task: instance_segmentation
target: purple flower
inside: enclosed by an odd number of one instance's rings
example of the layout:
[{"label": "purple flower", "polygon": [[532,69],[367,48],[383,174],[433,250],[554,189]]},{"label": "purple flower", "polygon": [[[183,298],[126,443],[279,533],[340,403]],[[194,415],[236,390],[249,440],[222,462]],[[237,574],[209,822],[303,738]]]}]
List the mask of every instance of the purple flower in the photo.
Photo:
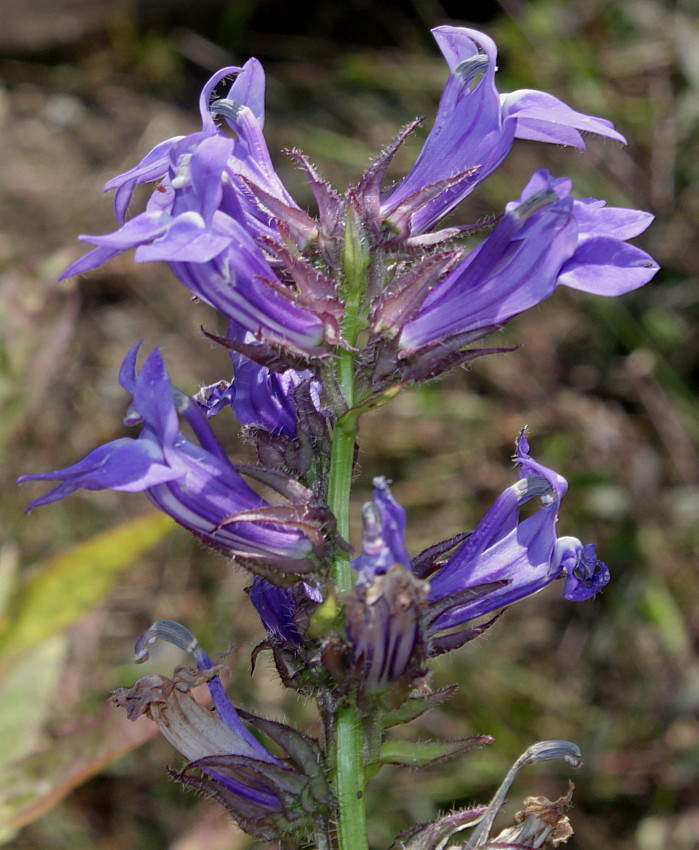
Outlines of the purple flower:
[{"label": "purple flower", "polygon": [[[230,355],[233,364],[234,378],[230,388],[230,403],[238,421],[244,426],[255,426],[273,434],[279,434],[292,438],[296,437],[298,414],[295,392],[305,382],[312,383],[310,390],[316,403],[316,410],[320,410],[320,383],[314,380],[311,370],[286,369],[280,372],[275,372],[240,353],[231,350]],[[228,332],[228,341],[238,341],[248,346],[255,346],[256,340],[252,334],[231,323]]]},{"label": "purple flower", "polygon": [[[313,546],[298,524],[284,525],[284,508],[271,506],[251,489],[232,465],[195,402],[173,389],[159,350],[154,349],[144,363],[140,373],[136,374],[137,343],[127,354],[120,373],[120,383],[134,398],[125,422],[144,426],[138,439],[122,438],[99,447],[73,466],[54,472],[22,476],[21,480],[58,480],[61,484],[30,504],[28,509],[55,501],[79,489],[112,489],[132,492],[145,491],[151,501],[210,546],[244,558],[273,562],[288,570],[310,568]],[[199,443],[188,440],[179,430],[178,413],[187,420]],[[296,519],[293,505],[288,519]]]},{"label": "purple flower", "polygon": [[400,357],[407,357],[436,346],[444,349],[452,342],[458,347],[465,336],[500,325],[550,296],[559,284],[602,295],[615,296],[640,287],[653,277],[659,267],[647,253],[623,241],[644,231],[654,217],[648,213],[605,206],[604,202],[593,199],[574,200],[570,195],[571,182],[565,178],[553,179],[546,169],[534,174],[518,201],[508,204],[505,214],[490,235],[426,295],[419,308],[403,326],[399,336]]},{"label": "purple flower", "polygon": [[[442,26],[432,31],[451,71],[441,99],[434,125],[414,165],[404,179],[385,195],[381,207],[382,217],[390,223],[397,212],[402,217],[411,210],[410,232],[414,235],[428,231],[498,167],[507,156],[516,138],[585,147],[580,131],[591,132],[625,143],[624,138],[609,121],[579,113],[551,95],[536,90],[522,90],[503,95],[498,94],[494,81],[497,57],[497,47],[489,37],[475,30],[460,27]],[[436,194],[431,188],[442,183],[444,189]]]},{"label": "purple flower", "polygon": [[[428,603],[422,617],[423,626],[432,642],[432,652],[456,647],[478,632],[479,626],[442,636],[445,630],[454,629],[532,595],[558,578],[565,578],[564,597],[577,602],[589,598],[609,582],[609,570],[596,557],[594,544],[584,546],[576,537],[557,537],[556,526],[559,504],[567,489],[567,482],[559,475],[529,457],[529,447],[523,432],[518,439],[515,460],[520,468],[518,481],[501,494],[472,533],[437,545],[413,561],[413,569],[421,579],[429,578]],[[404,564],[404,543],[400,535],[404,526],[404,511],[393,498],[385,479],[375,479],[375,500],[380,516],[365,509],[365,530],[362,553],[353,563],[360,573],[356,584],[369,586],[386,572],[388,564]],[[534,515],[520,520],[520,508],[535,497],[542,501]],[[452,549],[457,548],[445,562],[438,557]],[[409,642],[412,635],[403,631],[403,639]]]},{"label": "purple flower", "polygon": [[235,375],[231,383],[221,382],[202,389],[195,398],[208,418],[229,404],[238,420],[244,426],[246,436],[255,443],[259,460],[264,466],[289,472],[300,478],[306,476],[312,466],[323,464],[330,451],[329,439],[332,413],[321,406],[322,385],[308,369],[283,368],[274,372],[263,363],[267,360],[266,348],[255,340],[253,335],[231,321],[226,338],[208,335],[229,349]]},{"label": "purple flower", "polygon": [[[584,545],[574,537],[558,538],[556,531],[557,517],[561,499],[567,490],[567,482],[557,473],[533,460],[529,455],[529,446],[523,431],[518,440],[514,459],[520,468],[517,482],[502,493],[466,540],[460,544],[452,556],[430,578],[430,602],[435,603],[476,586],[493,582],[507,583],[482,598],[446,610],[434,623],[433,632],[456,626],[530,596],[560,577],[565,577],[564,597],[576,601],[588,599],[609,582],[609,572],[606,566],[596,558],[594,545]],[[541,501],[536,513],[520,521],[520,508],[535,497]]]},{"label": "purple flower", "polygon": [[[293,201],[274,170],[263,134],[265,83],[264,69],[253,57],[241,67],[232,66],[221,69],[207,81],[200,94],[199,105],[203,130],[186,136],[177,136],[159,144],[133,169],[105,183],[105,192],[116,188],[115,211],[120,224],[124,223],[126,211],[137,185],[155,181],[161,181],[151,199],[151,207],[177,213],[187,209],[189,201],[200,195],[208,220],[216,208],[237,219],[242,215],[246,224],[268,235],[274,235],[277,231],[270,228],[270,217],[262,215],[259,206],[253,202],[242,178],[247,178],[284,203],[294,205]],[[234,78],[227,97],[212,102],[214,91],[229,78]],[[236,133],[235,139],[225,135],[216,124],[215,115],[224,115],[226,122]]]},{"label": "purple flower", "polygon": [[[306,354],[319,354],[327,320],[304,307],[298,294],[281,281],[256,242],[259,237],[279,236],[278,230],[250,194],[246,180],[253,180],[281,203],[293,204],[272,166],[263,135],[264,74],[257,60],[251,59],[243,68],[229,67],[219,72],[205,85],[200,99],[203,127],[201,132],[168,140],[154,148],[137,167],[106,184],[105,189],[117,188],[115,203],[117,216],[122,226],[114,234],[79,237],[97,247],[65,270],[63,277],[94,269],[124,250],[136,248],[135,261],[165,261],[192,293],[256,335],[270,342],[282,343]],[[238,74],[227,99],[215,102],[237,134],[236,140],[224,135],[215,124],[209,100],[214,87],[231,74]],[[145,211],[124,223],[124,214],[137,184],[160,179]]]},{"label": "purple flower", "polygon": [[304,643],[296,624],[296,616],[300,601],[308,600],[317,603],[322,601],[322,592],[315,586],[301,581],[290,587],[279,587],[256,575],[248,591],[249,597],[269,635],[284,644],[299,646]]},{"label": "purple flower", "polygon": [[166,260],[180,281],[196,296],[265,341],[272,343],[284,343],[307,355],[319,353],[324,335],[323,320],[297,303],[294,292],[283,285],[246,228],[239,222],[218,210],[207,223],[200,208],[191,208],[177,215],[148,210],[130,220],[115,233],[104,236],[80,236],[82,240],[96,244],[96,248],[67,269],[63,278],[97,267],[125,249],[136,248],[135,261]]},{"label": "purple flower", "polygon": [[353,589],[345,600],[345,619],[352,650],[351,676],[362,693],[380,693],[402,678],[406,689],[410,687],[414,678],[424,672],[422,665],[427,656],[421,622],[426,609],[429,589],[428,583],[417,578],[399,562],[387,567],[382,566],[372,579],[368,579],[365,573],[359,577]]},{"label": "purple flower", "polygon": [[268,633],[291,645],[302,645],[302,639],[294,621],[296,605],[291,589],[276,586],[259,576],[255,576],[252,586],[248,590],[249,597]]},{"label": "purple flower", "polygon": [[375,478],[374,502],[367,502],[362,509],[363,530],[361,554],[351,562],[358,574],[355,586],[345,601],[345,621],[351,648],[351,678],[361,693],[379,694],[401,679],[408,688],[416,676],[423,672],[422,666],[427,654],[421,622],[426,608],[429,590],[428,583],[417,578],[410,572],[410,560],[405,545],[406,512],[393,498],[384,478]]},{"label": "purple flower", "polygon": [[359,571],[358,581],[369,583],[376,577],[385,574],[392,565],[399,564],[409,570],[411,561],[405,546],[406,515],[404,510],[393,498],[385,478],[377,476],[374,480],[374,501],[366,503],[362,509],[363,532],[362,537],[362,552],[352,563],[354,568]]}]

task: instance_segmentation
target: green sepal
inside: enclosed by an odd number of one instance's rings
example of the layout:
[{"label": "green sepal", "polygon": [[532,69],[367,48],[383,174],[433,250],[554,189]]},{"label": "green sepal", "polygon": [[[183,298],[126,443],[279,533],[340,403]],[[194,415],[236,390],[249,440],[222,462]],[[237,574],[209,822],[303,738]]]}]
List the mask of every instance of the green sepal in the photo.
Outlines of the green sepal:
[{"label": "green sepal", "polygon": [[323,757],[316,741],[287,725],[251,714],[241,709],[237,709],[240,715],[283,748],[287,753],[290,759],[308,780],[307,794],[299,799],[308,811],[314,811],[319,806],[330,806],[332,802],[332,792],[327,780]]}]

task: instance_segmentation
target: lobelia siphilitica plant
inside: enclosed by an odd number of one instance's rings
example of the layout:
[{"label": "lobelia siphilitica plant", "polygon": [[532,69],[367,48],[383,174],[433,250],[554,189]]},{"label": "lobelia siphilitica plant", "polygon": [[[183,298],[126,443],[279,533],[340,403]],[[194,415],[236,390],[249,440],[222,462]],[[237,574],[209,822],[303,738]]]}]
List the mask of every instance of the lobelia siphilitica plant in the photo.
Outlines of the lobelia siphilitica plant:
[{"label": "lobelia siphilitica plant", "polygon": [[[343,195],[327,184],[300,151],[290,152],[305,173],[318,208],[315,217],[297,206],[274,170],[263,134],[264,72],[256,60],[218,71],[204,87],[200,100],[202,131],[161,142],[133,169],[111,180],[119,229],[105,236],[81,236],[95,248],[67,269],[64,277],[91,270],[131,247],[137,262],[164,261],[192,294],[221,313],[228,323],[226,335],[206,334],[230,351],[233,378],[204,388],[193,399],[174,388],[157,347],[137,367],[138,343],[126,354],[119,381],[132,399],[124,421],[141,432],[100,446],[71,467],[21,478],[59,482],[28,508],[53,502],[81,488],[141,492],[207,545],[225,554],[251,573],[249,595],[267,634],[255,651],[270,650],[284,685],[316,700],[324,727],[320,740],[233,707],[221,683],[222,664],[215,664],[184,625],[158,620],[137,642],[136,660],[145,661],[152,642],[167,640],[191,654],[196,666],[178,669],[172,678],[151,674],[113,697],[134,718],[146,713],[189,762],[173,778],[220,801],[246,832],[288,847],[366,849],[365,784],[387,762],[421,767],[491,740],[484,736],[449,742],[390,740],[385,731],[440,704],[454,689],[430,690],[428,661],[478,638],[509,605],[561,578],[566,599],[587,600],[608,583],[609,573],[591,545],[557,533],[557,512],[568,485],[562,476],[533,459],[523,430],[515,446],[516,479],[495,501],[476,526],[411,557],[405,543],[406,516],[383,477],[374,478],[374,500],[362,508],[363,538],[354,558],[349,543],[349,501],[360,416],[401,391],[498,349],[475,344],[562,286],[613,297],[647,284],[658,268],[650,256],[625,241],[645,231],[653,216],[573,195],[571,181],[540,169],[502,213],[485,223],[439,228],[440,222],[504,161],[516,138],[584,148],[582,131],[625,143],[609,121],[577,112],[549,94],[530,89],[500,95],[495,87],[496,47],[488,36],[470,29],[442,26],[433,31],[450,71],[433,126],[409,174],[392,186],[383,185],[387,167],[417,121],[405,127]],[[530,762],[561,758],[576,766],[581,754],[571,742],[545,741],[532,747],[519,759],[488,807],[465,809],[403,831],[392,846],[413,849],[558,846],[573,832],[564,813],[571,799],[529,798],[512,826],[492,838],[493,821],[518,770]],[[229,406],[257,451],[258,465],[232,463],[209,423]],[[158,181],[145,211],[125,219],[137,185]],[[190,691],[206,682],[216,713],[200,706]],[[277,493],[273,505],[257,494],[249,479]]]}]

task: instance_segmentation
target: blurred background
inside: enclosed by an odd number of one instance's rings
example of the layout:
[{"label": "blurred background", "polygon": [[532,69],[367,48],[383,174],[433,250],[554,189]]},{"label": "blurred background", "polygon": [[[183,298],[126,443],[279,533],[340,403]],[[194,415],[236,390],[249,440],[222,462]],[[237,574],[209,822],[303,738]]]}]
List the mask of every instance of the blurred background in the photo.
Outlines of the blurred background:
[{"label": "blurred background", "polygon": [[[256,55],[268,71],[266,134],[276,166],[302,206],[311,202],[302,177],[280,149],[301,147],[337,188],[344,188],[403,124],[419,114],[428,118],[394,163],[393,177],[407,170],[431,123],[447,73],[428,28],[449,22],[481,28],[499,42],[499,89],[536,88],[549,91],[583,112],[609,117],[630,140],[628,148],[590,137],[587,153],[519,141],[507,161],[456,213],[458,222],[478,220],[517,196],[535,168],[573,177],[576,193],[654,212],[658,221],[639,241],[664,267],[651,286],[612,301],[561,289],[550,301],[514,320],[496,344],[522,344],[516,353],[483,359],[364,418],[355,516],[377,473],[390,477],[408,515],[411,552],[473,525],[495,496],[513,480],[510,458],[516,433],[526,423],[536,458],[563,473],[571,484],[560,518],[560,532],[597,542],[614,580],[594,602],[566,603],[557,585],[508,611],[486,637],[435,664],[434,687],[460,682],[456,696],[403,733],[416,737],[491,734],[497,743],[471,756],[422,773],[386,768],[368,794],[374,847],[385,847],[397,831],[453,806],[486,801],[520,751],[541,738],[567,738],[581,745],[586,765],[575,774],[574,849],[685,850],[699,847],[699,576],[699,403],[696,393],[699,309],[699,22],[693,0],[504,0],[500,2],[209,0],[3,0],[0,39],[0,438],[4,452],[0,489],[0,840],[20,850],[233,850],[263,846],[238,831],[216,807],[169,782],[164,767],[181,762],[167,743],[153,736],[148,722],[129,724],[105,703],[111,690],[151,671],[169,672],[182,657],[163,650],[145,670],[130,665],[133,640],[158,617],[186,622],[212,653],[234,646],[231,691],[237,704],[314,729],[318,722],[308,705],[285,693],[264,655],[251,678],[246,661],[263,630],[243,595],[246,578],[151,510],[144,496],[84,492],[23,518],[22,507],[43,489],[13,483],[19,474],[65,467],[102,442],[121,436],[126,397],[115,379],[124,352],[137,338],[162,347],[174,382],[188,392],[230,375],[227,354],[204,340],[198,327],[217,323],[162,266],[134,264],[127,255],[84,277],[56,283],[61,270],[84,252],[75,237],[114,229],[112,206],[100,187],[167,137],[198,130],[197,94],[212,71]],[[521,775],[510,796],[514,806],[528,794],[562,795],[572,772],[547,763]],[[219,435],[237,459],[252,459],[231,418],[216,420]]]}]

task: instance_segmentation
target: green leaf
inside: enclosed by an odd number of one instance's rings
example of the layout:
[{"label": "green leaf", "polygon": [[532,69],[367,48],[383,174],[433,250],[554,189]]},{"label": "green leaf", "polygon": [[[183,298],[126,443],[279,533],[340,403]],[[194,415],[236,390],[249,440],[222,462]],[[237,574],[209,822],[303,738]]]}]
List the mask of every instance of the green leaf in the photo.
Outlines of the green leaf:
[{"label": "green leaf", "polygon": [[16,593],[0,623],[0,669],[6,670],[11,663],[45,639],[69,626],[95,606],[110,590],[120,572],[127,568],[145,550],[163,538],[173,526],[172,519],[158,512],[153,512],[95,536],[52,559]]},{"label": "green leaf", "polygon": [[417,768],[438,763],[446,759],[452,758],[491,742],[493,739],[488,736],[474,736],[468,738],[443,741],[420,741],[398,740],[389,741],[382,744],[379,759],[379,764],[392,764],[408,766]]}]

